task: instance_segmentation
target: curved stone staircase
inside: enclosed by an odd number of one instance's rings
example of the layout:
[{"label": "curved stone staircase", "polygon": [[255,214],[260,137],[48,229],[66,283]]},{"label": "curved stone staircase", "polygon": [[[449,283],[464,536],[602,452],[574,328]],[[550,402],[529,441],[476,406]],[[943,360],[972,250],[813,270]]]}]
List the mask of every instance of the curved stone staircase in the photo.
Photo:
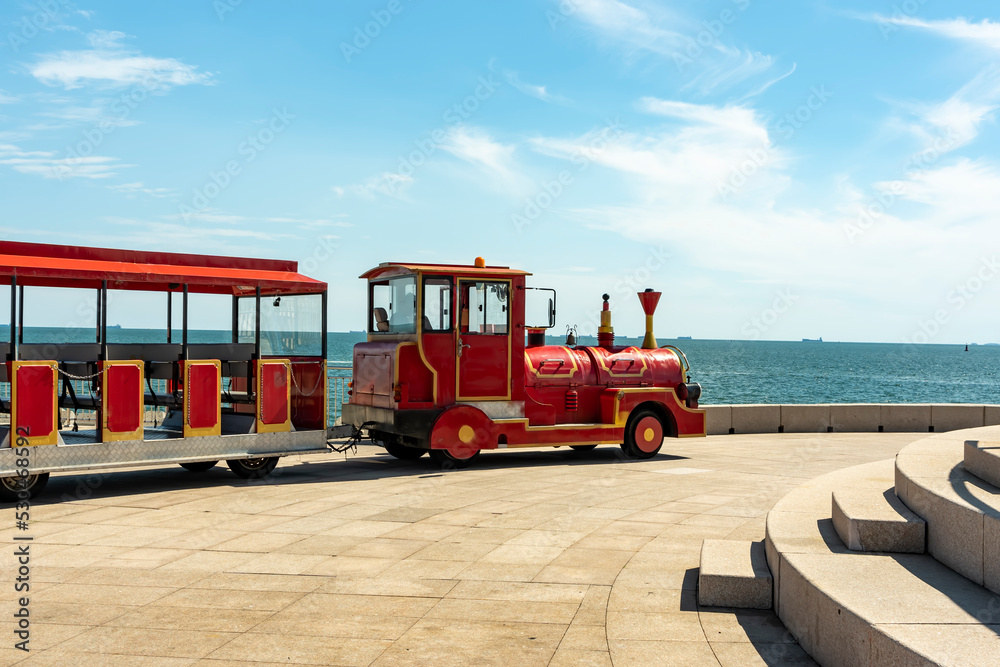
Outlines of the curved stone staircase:
[{"label": "curved stone staircase", "polygon": [[698,597],[703,605],[758,608],[768,604],[760,592],[770,578],[773,607],[788,629],[806,651],[822,665],[1000,665],[1000,427],[986,427],[933,435],[908,445],[892,460],[857,466],[828,474],[803,484],[779,501],[767,516],[764,565],[759,557],[760,543],[713,541],[703,545]]}]

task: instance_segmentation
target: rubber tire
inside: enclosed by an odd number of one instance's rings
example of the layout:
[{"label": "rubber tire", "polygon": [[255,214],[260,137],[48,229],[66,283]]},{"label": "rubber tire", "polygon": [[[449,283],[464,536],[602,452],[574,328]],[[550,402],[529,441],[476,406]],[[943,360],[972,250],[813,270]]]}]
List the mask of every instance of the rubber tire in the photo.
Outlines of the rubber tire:
[{"label": "rubber tire", "polygon": [[596,444],[589,445],[583,445],[569,446],[572,450],[580,452],[586,452],[591,451],[597,448],[599,446]]},{"label": "rubber tire", "polygon": [[[20,478],[10,477],[0,479],[0,501],[7,502],[16,502],[20,499],[18,493],[24,489],[19,486],[14,486]],[[26,478],[27,482],[26,487],[29,499],[33,498],[40,494],[47,484],[49,479],[49,473],[42,473],[40,474],[30,475]]]},{"label": "rubber tire", "polygon": [[[622,450],[628,457],[636,459],[646,459],[653,458],[659,451],[666,433],[662,419],[653,410],[647,409],[634,411],[630,416],[625,428],[625,441],[621,446]],[[659,423],[661,433],[664,434],[659,443],[653,451],[644,451],[636,444],[636,434],[639,425],[644,419],[653,418]]]},{"label": "rubber tire", "polygon": [[406,446],[401,444],[388,442],[383,445],[387,453],[398,459],[408,461],[414,461],[419,459],[427,453],[427,450],[419,448]]},{"label": "rubber tire", "polygon": [[217,465],[219,461],[203,461],[179,463],[180,466],[189,471],[197,473],[208,471]]},{"label": "rubber tire", "polygon": [[272,472],[277,464],[279,457],[268,457],[264,458],[259,458],[227,460],[226,462],[231,471],[238,476],[244,479],[257,479],[265,477]]},{"label": "rubber tire", "polygon": [[481,451],[477,451],[468,458],[460,459],[452,455],[449,450],[443,449],[431,449],[429,452],[429,457],[443,469],[453,469],[464,468],[468,466],[480,456]]}]

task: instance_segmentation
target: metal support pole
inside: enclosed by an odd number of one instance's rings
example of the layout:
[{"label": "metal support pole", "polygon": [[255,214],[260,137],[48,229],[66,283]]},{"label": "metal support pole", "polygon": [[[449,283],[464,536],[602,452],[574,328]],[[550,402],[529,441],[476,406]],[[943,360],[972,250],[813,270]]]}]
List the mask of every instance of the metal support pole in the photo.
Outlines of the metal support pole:
[{"label": "metal support pole", "polygon": [[188,347],[188,294],[189,296],[188,284],[183,284],[182,312],[182,343],[183,353],[182,358],[187,361],[189,352]]},{"label": "metal support pole", "polygon": [[100,329],[100,339],[101,347],[100,358],[102,361],[107,360],[107,281],[102,279],[101,292],[101,309],[100,313],[101,317],[99,325]]},{"label": "metal support pole", "polygon": [[96,328],[95,343],[102,343],[101,338],[102,298],[102,293],[101,289],[98,289],[96,295]]},{"label": "metal support pole", "polygon": [[167,294],[167,342],[168,344],[172,343],[172,292],[168,291]]},{"label": "metal support pole", "polygon": [[256,289],[256,293],[255,306],[256,310],[255,315],[255,359],[259,359],[261,355],[261,289],[259,284]]},{"label": "metal support pole", "polygon": [[238,344],[238,325],[239,303],[239,297],[234,294],[232,302],[232,344]]},{"label": "metal support pole", "polygon": [[322,292],[322,302],[321,309],[322,313],[321,336],[321,355],[324,361],[327,359],[328,351],[328,323],[327,319],[328,303],[328,291],[324,289]]},{"label": "metal support pole", "polygon": [[18,360],[17,311],[17,276],[11,276],[11,298],[10,329],[10,351],[9,355],[12,362]]},{"label": "metal support pole", "polygon": [[23,344],[24,332],[24,287],[22,284],[18,289],[19,294],[18,301],[20,305],[18,319],[18,341],[19,345]]}]

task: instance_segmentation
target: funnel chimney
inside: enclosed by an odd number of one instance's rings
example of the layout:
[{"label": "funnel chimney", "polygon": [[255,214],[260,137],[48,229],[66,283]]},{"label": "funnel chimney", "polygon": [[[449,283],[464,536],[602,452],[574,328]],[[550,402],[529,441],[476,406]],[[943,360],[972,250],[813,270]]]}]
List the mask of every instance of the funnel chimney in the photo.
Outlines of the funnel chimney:
[{"label": "funnel chimney", "polygon": [[650,287],[643,292],[637,293],[646,317],[646,326],[642,349],[655,349],[659,347],[653,332],[653,318],[661,293],[653,291]]},{"label": "funnel chimney", "polygon": [[614,344],[614,331],[611,321],[611,313],[609,305],[610,296],[606,293],[602,295],[603,303],[600,319],[601,324],[598,329],[598,346],[610,349]]}]

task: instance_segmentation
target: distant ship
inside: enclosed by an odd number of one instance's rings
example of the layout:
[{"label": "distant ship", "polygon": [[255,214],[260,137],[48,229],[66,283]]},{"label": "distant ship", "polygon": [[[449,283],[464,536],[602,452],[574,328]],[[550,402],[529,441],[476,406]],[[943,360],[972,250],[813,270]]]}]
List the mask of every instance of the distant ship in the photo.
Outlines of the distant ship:
[{"label": "distant ship", "polygon": [[692,340],[692,337],[690,336],[679,336],[678,335],[677,340]]},{"label": "distant ship", "polygon": [[823,342],[823,338],[821,337],[817,339],[812,339],[804,338],[803,337],[802,342],[817,342],[821,343]]},{"label": "distant ship", "polygon": [[113,324],[111,325],[107,325],[107,328],[110,329],[120,329],[122,328],[120,324]]}]

